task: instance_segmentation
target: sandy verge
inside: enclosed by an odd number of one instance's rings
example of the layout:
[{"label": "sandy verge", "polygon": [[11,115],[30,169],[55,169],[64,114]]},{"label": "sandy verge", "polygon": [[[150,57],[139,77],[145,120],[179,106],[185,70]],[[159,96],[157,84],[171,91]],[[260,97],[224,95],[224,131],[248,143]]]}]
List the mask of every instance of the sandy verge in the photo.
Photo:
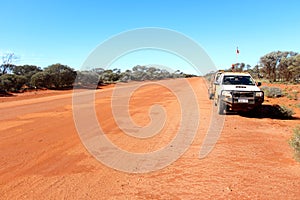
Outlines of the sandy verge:
[{"label": "sandy verge", "polygon": [[[199,159],[199,151],[208,128],[213,106],[212,101],[208,100],[206,85],[204,80],[200,78],[193,78],[189,81],[197,96],[200,114],[199,125],[196,136],[190,147],[179,160],[161,170],[144,174],[134,174],[121,172],[110,168],[100,163],[88,153],[78,136],[73,119],[72,108],[72,95],[70,91],[55,92],[46,96],[37,94],[24,98],[5,100],[1,99],[0,107],[1,111],[0,120],[0,199],[209,199],[299,199],[300,193],[300,164],[293,159],[293,153],[288,144],[293,128],[300,123],[300,114],[299,109],[295,107],[296,115],[294,120],[283,120],[267,118],[249,118],[234,114],[226,116],[223,130],[221,136],[212,152],[205,159]],[[175,96],[167,89],[156,84],[150,85],[141,88],[134,93],[130,102],[130,115],[137,124],[143,126],[149,123],[148,108],[155,102],[160,104],[164,107],[169,118],[162,132],[149,140],[137,140],[122,134],[116,124],[111,111],[111,96],[114,89],[105,89],[97,91],[96,98],[96,108],[98,120],[107,136],[117,145],[124,149],[134,152],[149,152],[163,147],[176,135],[176,129],[180,124],[179,104]],[[293,105],[299,101],[284,99],[284,104]],[[268,99],[265,104],[282,103],[275,99]]]}]

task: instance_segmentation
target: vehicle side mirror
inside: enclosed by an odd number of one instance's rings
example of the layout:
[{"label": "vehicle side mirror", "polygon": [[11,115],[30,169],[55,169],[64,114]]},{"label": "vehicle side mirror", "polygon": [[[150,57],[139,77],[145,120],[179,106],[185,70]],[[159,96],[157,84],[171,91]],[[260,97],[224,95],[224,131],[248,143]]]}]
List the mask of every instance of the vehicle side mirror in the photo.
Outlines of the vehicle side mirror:
[{"label": "vehicle side mirror", "polygon": [[261,86],[262,85],[261,82],[257,82],[257,86]]},{"label": "vehicle side mirror", "polygon": [[214,82],[214,85],[220,85],[219,82]]}]

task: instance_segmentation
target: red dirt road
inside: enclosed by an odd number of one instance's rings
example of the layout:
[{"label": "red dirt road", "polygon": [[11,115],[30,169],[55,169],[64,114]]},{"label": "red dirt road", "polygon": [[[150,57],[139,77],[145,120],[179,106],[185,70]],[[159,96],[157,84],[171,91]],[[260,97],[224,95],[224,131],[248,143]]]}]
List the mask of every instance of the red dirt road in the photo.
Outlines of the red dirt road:
[{"label": "red dirt road", "polygon": [[[15,102],[12,96],[9,100],[3,100],[0,105],[0,199],[300,199],[300,163],[294,162],[292,149],[288,146],[288,141],[292,134],[292,130],[300,121],[300,113],[297,109],[296,119],[288,120],[248,118],[237,115],[230,115],[226,116],[223,130],[219,139],[212,152],[203,159],[199,159],[200,148],[209,126],[213,108],[212,101],[208,100],[206,85],[204,80],[200,78],[188,79],[197,96],[200,115],[200,121],[198,130],[192,144],[182,157],[167,167],[157,171],[143,174],[125,173],[110,168],[97,161],[86,149],[80,140],[74,124],[72,109],[72,92],[64,92],[36,98],[21,98]],[[123,134],[116,124],[111,111],[111,102],[112,88],[106,88],[97,91],[95,104],[98,120],[103,130],[114,144],[128,151],[135,152],[149,152],[162,148],[175,136],[177,127],[180,126],[180,106],[175,95],[165,88],[156,84],[150,84],[140,88],[133,93],[129,103],[130,114],[137,125],[144,126],[150,121],[148,114],[149,107],[155,102],[163,106],[168,117],[162,132],[151,138],[143,140],[138,140]]]}]

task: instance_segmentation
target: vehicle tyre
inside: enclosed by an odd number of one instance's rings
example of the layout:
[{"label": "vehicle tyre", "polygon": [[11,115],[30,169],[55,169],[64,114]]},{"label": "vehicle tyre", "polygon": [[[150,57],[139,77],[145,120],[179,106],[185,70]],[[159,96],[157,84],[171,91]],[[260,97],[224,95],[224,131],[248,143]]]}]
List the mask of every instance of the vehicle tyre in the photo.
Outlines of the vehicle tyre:
[{"label": "vehicle tyre", "polygon": [[219,100],[218,103],[217,107],[218,105],[217,109],[218,107],[217,111],[218,109],[218,114],[223,115],[224,115],[224,111],[226,107],[225,103],[223,101]]}]

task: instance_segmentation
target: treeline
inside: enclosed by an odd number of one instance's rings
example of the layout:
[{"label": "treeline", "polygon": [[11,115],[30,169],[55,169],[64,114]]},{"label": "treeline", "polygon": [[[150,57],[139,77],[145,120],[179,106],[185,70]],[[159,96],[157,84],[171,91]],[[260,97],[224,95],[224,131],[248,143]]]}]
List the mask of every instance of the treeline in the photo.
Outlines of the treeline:
[{"label": "treeline", "polygon": [[66,65],[58,64],[54,64],[42,69],[39,67],[32,65],[24,65],[18,66],[10,64],[2,64],[0,67],[0,92],[19,92],[28,89],[44,88],[51,89],[73,88],[76,79],[76,85],[84,87],[88,87],[92,85],[96,85],[107,84],[117,82],[127,82],[132,80],[136,81],[153,80],[159,80],[169,78],[186,78],[196,76],[178,71],[170,72],[164,69],[160,69],[155,67],[137,66],[133,67],[132,70],[127,70],[123,72],[119,69],[113,69],[95,68],[85,71],[76,71],[72,68]]},{"label": "treeline", "polygon": [[260,58],[260,66],[258,66],[258,70],[264,77],[272,82],[279,81],[283,81],[294,82],[299,81],[300,77],[300,54],[290,51],[278,51],[276,52],[272,52]]},{"label": "treeline", "polygon": [[259,62],[256,66],[252,67],[248,64],[242,63],[237,63],[233,64],[231,68],[225,70],[227,71],[246,71],[250,73],[254,78],[262,78],[270,81],[271,82],[300,82],[300,54],[292,51],[275,51],[267,54],[261,57]]}]

